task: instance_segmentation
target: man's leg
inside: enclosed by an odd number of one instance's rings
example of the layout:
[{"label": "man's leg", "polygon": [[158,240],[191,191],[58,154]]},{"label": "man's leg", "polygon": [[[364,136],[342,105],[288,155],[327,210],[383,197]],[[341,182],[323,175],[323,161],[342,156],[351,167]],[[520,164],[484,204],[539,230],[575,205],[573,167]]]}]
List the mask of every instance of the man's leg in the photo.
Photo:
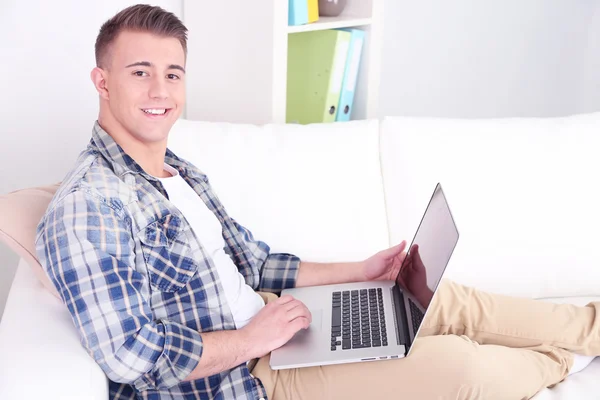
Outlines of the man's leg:
[{"label": "man's leg", "polygon": [[533,348],[546,345],[566,349],[578,354],[600,356],[600,303],[590,303],[586,307],[564,304],[555,304],[548,302],[530,299],[491,294],[445,280],[441,284],[427,316],[420,334],[424,336],[446,334],[464,335],[481,344],[494,344],[517,348]]},{"label": "man's leg", "polygon": [[404,359],[312,367],[274,371],[269,368],[269,355],[261,358],[251,373],[262,381],[271,400],[356,399],[375,399],[464,400],[529,399],[543,388],[555,385],[566,377],[572,355],[567,351],[551,347],[541,348],[536,351],[516,349],[493,345],[480,345],[464,336],[445,335],[424,337],[417,340],[410,356]]}]

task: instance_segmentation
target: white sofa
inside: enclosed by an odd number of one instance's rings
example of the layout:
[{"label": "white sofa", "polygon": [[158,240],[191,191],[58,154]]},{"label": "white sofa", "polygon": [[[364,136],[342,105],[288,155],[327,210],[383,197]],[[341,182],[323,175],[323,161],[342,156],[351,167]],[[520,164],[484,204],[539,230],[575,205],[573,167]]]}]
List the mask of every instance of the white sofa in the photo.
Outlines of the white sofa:
[{"label": "white sofa", "polygon": [[[453,120],[448,119],[400,118],[319,125],[277,125],[258,126],[196,122],[180,120],[172,130],[169,147],[204,170],[231,215],[253,231],[254,235],[270,244],[273,252],[286,251],[311,261],[360,260],[405,239],[410,241],[436,183],[442,182],[461,235],[446,276],[463,284],[499,293],[581,304],[600,299],[600,193],[598,175],[600,168],[600,113],[550,119]],[[41,284],[25,261],[21,259],[0,327],[0,399],[107,399],[106,378],[81,347],[66,310]],[[600,358],[556,387],[536,395],[537,400],[600,399]]]}]

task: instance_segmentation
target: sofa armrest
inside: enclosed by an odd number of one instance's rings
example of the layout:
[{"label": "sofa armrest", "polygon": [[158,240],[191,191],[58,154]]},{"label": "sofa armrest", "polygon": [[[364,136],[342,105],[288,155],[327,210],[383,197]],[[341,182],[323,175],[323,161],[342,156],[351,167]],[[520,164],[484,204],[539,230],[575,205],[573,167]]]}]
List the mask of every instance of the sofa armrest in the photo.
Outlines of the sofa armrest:
[{"label": "sofa armrest", "polygon": [[108,381],[105,374],[83,348],[67,311],[63,304],[43,287],[25,261],[21,259],[9,294],[0,327],[0,399],[5,399],[86,400],[105,400],[109,397],[108,390]]}]

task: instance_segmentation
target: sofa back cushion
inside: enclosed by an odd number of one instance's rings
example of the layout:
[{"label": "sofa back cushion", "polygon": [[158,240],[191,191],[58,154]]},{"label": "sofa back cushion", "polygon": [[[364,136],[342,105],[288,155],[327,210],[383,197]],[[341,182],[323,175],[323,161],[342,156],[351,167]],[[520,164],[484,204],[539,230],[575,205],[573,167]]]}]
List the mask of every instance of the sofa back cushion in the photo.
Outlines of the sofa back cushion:
[{"label": "sofa back cushion", "polygon": [[448,277],[480,288],[508,294],[539,297],[579,295],[598,295],[600,291],[600,194],[598,187],[600,167],[600,113],[559,118],[466,120],[398,117],[382,120],[382,162],[388,215],[392,241],[411,240],[435,184],[441,181],[461,235],[449,266]]},{"label": "sofa back cushion", "polygon": [[378,146],[379,124],[377,120],[334,124],[288,125],[251,125],[192,121],[180,119],[174,126],[169,137],[169,148],[179,156],[191,162],[207,175],[216,193],[231,216],[254,233],[254,237],[269,244],[272,252],[290,252],[307,261],[350,261],[365,258],[389,245]]},{"label": "sofa back cushion", "polygon": [[54,296],[59,297],[58,293],[50,281],[38,260],[35,249],[35,243],[36,229],[48,206],[59,186],[59,182],[48,186],[28,188],[11,192],[0,196],[0,241],[4,243],[26,261],[40,281]]}]

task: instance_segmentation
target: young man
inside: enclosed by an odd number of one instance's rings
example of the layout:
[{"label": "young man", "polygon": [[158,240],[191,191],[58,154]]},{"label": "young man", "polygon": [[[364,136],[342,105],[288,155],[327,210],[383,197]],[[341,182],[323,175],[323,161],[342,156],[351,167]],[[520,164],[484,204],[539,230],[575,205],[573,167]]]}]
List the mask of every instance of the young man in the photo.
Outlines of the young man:
[{"label": "young man", "polygon": [[109,377],[111,399],[297,399],[400,398],[423,399],[522,399],[563,380],[573,367],[573,354],[600,355],[600,304],[578,307],[491,295],[448,282],[442,284],[431,314],[409,358],[391,361],[275,371],[269,369],[269,352],[287,342],[297,331],[307,328],[312,318],[305,305],[288,296],[278,298],[275,294],[288,287],[395,278],[405,254],[405,242],[359,262],[344,264],[318,264],[306,262],[291,254],[272,254],[267,246],[229,216],[215,195],[205,174],[167,149],[168,132],[181,113],[185,97],[186,28],[174,15],[156,7],[140,5],[125,9],[103,25],[96,41],[96,63],[90,76],[99,94],[100,109],[90,142],[64,180],[38,227],[37,254],[72,316],[84,347]]}]

